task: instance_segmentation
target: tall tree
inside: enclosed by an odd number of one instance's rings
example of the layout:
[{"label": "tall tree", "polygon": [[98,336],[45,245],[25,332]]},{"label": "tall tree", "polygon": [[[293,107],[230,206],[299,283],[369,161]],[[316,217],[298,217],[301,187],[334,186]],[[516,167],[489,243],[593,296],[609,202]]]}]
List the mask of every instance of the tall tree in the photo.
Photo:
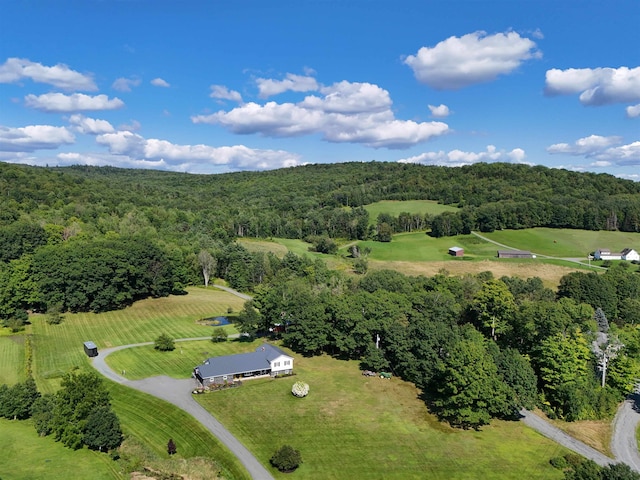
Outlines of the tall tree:
[{"label": "tall tree", "polygon": [[210,276],[215,272],[217,265],[216,259],[212,256],[210,252],[206,250],[201,250],[197,256],[198,262],[203,274],[204,282],[205,287],[208,287]]}]

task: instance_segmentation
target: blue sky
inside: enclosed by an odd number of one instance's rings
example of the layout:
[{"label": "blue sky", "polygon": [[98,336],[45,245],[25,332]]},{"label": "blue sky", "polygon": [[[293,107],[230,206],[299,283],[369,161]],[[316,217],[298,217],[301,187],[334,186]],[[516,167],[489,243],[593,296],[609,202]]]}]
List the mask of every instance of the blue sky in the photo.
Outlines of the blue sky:
[{"label": "blue sky", "polygon": [[0,0],[0,157],[2,161],[39,165],[108,165],[205,173],[268,169],[305,164],[371,160],[459,166],[481,161],[501,161],[606,173],[640,181],[640,2],[636,0],[588,0],[410,1],[406,0],[186,1],[139,0],[23,1]]}]

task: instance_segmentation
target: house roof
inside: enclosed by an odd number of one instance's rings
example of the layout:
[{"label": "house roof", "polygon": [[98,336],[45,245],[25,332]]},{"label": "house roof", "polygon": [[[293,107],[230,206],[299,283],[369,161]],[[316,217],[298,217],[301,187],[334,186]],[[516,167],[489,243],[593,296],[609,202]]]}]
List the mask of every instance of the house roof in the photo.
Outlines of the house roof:
[{"label": "house roof", "polygon": [[261,370],[271,369],[271,361],[281,356],[291,357],[277,347],[265,343],[259,347],[253,352],[223,356],[208,358],[203,364],[198,366],[199,373],[202,378],[239,374]]},{"label": "house roof", "polygon": [[626,255],[632,252],[635,252],[635,250],[630,248],[626,248],[622,250],[621,255]]},{"label": "house roof", "polygon": [[464,249],[460,247],[454,246],[455,247],[450,247],[449,250],[450,251],[456,252],[461,251],[465,250]]}]

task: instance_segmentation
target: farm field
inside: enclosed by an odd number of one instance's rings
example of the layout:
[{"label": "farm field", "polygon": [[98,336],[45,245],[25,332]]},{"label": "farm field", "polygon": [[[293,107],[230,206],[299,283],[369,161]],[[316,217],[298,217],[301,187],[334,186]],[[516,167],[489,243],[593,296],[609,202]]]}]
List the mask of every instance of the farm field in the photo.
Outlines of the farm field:
[{"label": "farm field", "polygon": [[[429,414],[415,386],[397,379],[387,380],[362,376],[355,361],[340,361],[326,356],[307,358],[296,355],[295,368],[297,375],[290,378],[246,381],[242,387],[195,397],[211,412],[265,464],[280,444],[290,444],[301,451],[303,463],[295,474],[297,478],[322,478],[345,479],[358,478],[505,479],[509,478],[546,479],[562,478],[562,473],[550,466],[549,458],[566,453],[564,449],[517,422],[496,422],[478,432],[452,429]],[[310,395],[303,400],[291,396],[291,386],[298,379],[310,384]],[[288,478],[285,474],[274,472],[275,478]]]},{"label": "farm field", "polygon": [[[31,421],[13,421],[0,419],[0,449],[3,453],[0,457],[0,473],[5,480],[30,480],[35,479],[60,480],[66,480],[70,478],[100,480],[124,479],[126,476],[119,474],[118,465],[108,455],[85,449],[75,451],[65,447],[51,437],[39,437]],[[69,476],[73,471],[73,477]]]},{"label": "farm field", "polygon": [[188,295],[139,301],[126,309],[98,314],[88,313],[66,314],[63,322],[59,325],[50,325],[46,323],[43,316],[33,316],[32,321],[34,356],[33,370],[39,389],[46,394],[56,390],[61,376],[75,367],[91,368],[82,347],[83,341],[92,340],[100,348],[155,340],[162,333],[166,333],[174,338],[185,338],[210,336],[213,331],[212,327],[196,323],[199,319],[226,314],[229,307],[237,311],[242,308],[244,300],[220,290],[191,287]]},{"label": "farm field", "polygon": [[640,251],[640,233],[603,231],[596,231],[565,229],[537,228],[533,229],[495,231],[491,233],[481,233],[486,237],[497,242],[512,246],[518,249],[529,250],[539,254],[560,257],[568,257],[587,258],[588,254],[599,248],[607,248],[618,252],[627,247]]},{"label": "farm field", "polygon": [[438,215],[444,212],[451,211],[457,211],[458,207],[440,204],[435,201],[425,200],[411,200],[401,201],[385,200],[363,206],[369,214],[369,225],[375,225],[377,218],[380,213],[384,213],[396,217],[401,213],[406,212],[411,214],[432,215]]}]

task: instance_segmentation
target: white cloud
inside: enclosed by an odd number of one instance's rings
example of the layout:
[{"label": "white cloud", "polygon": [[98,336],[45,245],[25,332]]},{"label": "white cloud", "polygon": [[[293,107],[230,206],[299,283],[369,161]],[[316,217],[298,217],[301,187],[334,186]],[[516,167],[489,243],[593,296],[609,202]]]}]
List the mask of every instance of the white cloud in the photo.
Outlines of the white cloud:
[{"label": "white cloud", "polygon": [[561,143],[553,145],[547,148],[547,151],[552,154],[566,154],[593,159],[595,161],[590,165],[598,167],[616,165],[623,166],[640,165],[640,141],[636,141],[628,144],[622,144],[622,138],[617,136],[607,137],[603,137],[594,135],[577,140],[574,144]]},{"label": "white cloud", "polygon": [[392,102],[387,91],[375,85],[367,83],[352,83],[344,81],[319,89],[322,96],[310,95],[298,103],[278,103],[271,101],[263,105],[253,102],[246,103],[229,111],[221,111],[208,115],[192,116],[193,123],[207,123],[221,125],[236,134],[261,134],[265,136],[286,137],[313,134],[321,134],[325,140],[332,142],[341,142],[358,143],[373,147],[404,148],[430,139],[448,132],[450,128],[443,122],[426,122],[420,123],[396,119],[391,109]]},{"label": "white cloud", "polygon": [[33,125],[24,127],[14,128],[4,127],[0,126],[0,151],[9,152],[32,152],[36,150],[47,149],[55,149],[65,144],[73,144],[75,140],[73,133],[64,127],[58,127],[46,125]]},{"label": "white cloud", "polygon": [[128,161],[161,162],[168,168],[173,170],[192,171],[206,170],[206,166],[225,166],[231,170],[240,169],[258,170],[294,166],[299,164],[299,155],[280,150],[268,150],[252,149],[243,145],[216,147],[204,145],[178,145],[161,139],[147,139],[137,134],[125,130],[98,136],[96,140],[98,144],[106,146],[112,155],[120,155],[126,157]]},{"label": "white cloud", "polygon": [[629,118],[633,118],[640,117],[640,104],[636,104],[638,105],[630,106],[626,107],[626,113]]},{"label": "white cloud", "polygon": [[509,74],[520,66],[524,61],[534,58],[541,58],[541,52],[536,49],[536,43],[529,39],[521,37],[518,33],[512,31],[504,33],[488,35],[482,30],[459,37],[451,37],[439,43],[434,47],[421,47],[416,55],[410,55],[405,58],[404,63],[411,67],[417,80],[436,89],[459,89],[470,85],[492,81],[500,75]]},{"label": "white cloud", "polygon": [[456,167],[481,162],[500,162],[523,163],[526,157],[525,151],[519,148],[514,149],[508,152],[503,150],[497,150],[495,146],[489,145],[485,152],[467,152],[456,149],[448,152],[441,151],[435,152],[426,152],[419,155],[398,160],[399,163],[415,163],[431,165],[436,165]]},{"label": "white cloud", "polygon": [[342,81],[334,84],[328,87],[322,87],[320,91],[324,96],[320,97],[314,95],[308,96],[299,104],[300,107],[312,110],[320,110],[326,113],[336,113],[349,114],[382,112],[390,109],[392,102],[388,92],[376,85],[368,83],[363,83]]},{"label": "white cloud", "polygon": [[74,127],[74,129],[80,133],[85,134],[97,135],[106,133],[110,133],[114,131],[113,127],[109,122],[105,120],[89,118],[79,114],[74,114],[69,119],[70,124]]},{"label": "white cloud", "polygon": [[106,110],[120,109],[125,103],[117,97],[110,99],[104,94],[93,96],[75,93],[70,95],[66,95],[61,93],[49,93],[38,96],[32,94],[25,96],[25,104],[29,107],[46,112],[68,112]]},{"label": "white cloud", "polygon": [[632,69],[626,67],[619,68],[571,69],[562,70],[552,69],[547,71],[545,91],[546,95],[562,95],[579,94],[579,100],[584,105],[601,105],[617,103],[634,102],[640,100],[640,66]]},{"label": "white cloud", "polygon": [[150,83],[154,86],[158,87],[169,88],[170,86],[170,84],[168,82],[161,78],[154,78],[156,79],[152,79]]},{"label": "white cloud", "polygon": [[98,89],[91,76],[80,73],[70,69],[67,65],[62,64],[58,64],[51,67],[25,59],[15,58],[8,58],[4,64],[0,65],[0,83],[13,83],[18,82],[24,79],[29,79],[35,82],[48,84],[66,90],[75,90],[94,91]]},{"label": "white cloud", "polygon": [[129,123],[119,125],[117,130],[136,131],[140,130],[141,126],[140,122],[136,120],[132,119]]},{"label": "white cloud", "polygon": [[449,106],[442,104],[438,106],[431,105],[427,105],[430,111],[432,116],[436,118],[445,118],[449,116],[450,114]]},{"label": "white cloud", "polygon": [[100,166],[117,166],[123,168],[148,169],[168,169],[169,165],[162,160],[158,161],[151,161],[131,158],[127,156],[96,153],[88,153],[67,152],[63,153],[59,153],[56,157],[58,166],[81,165]]},{"label": "white cloud", "polygon": [[132,89],[132,87],[138,87],[141,83],[141,79],[138,77],[134,77],[126,78],[122,77],[117,79],[113,82],[112,87],[116,90],[123,92],[130,92]]},{"label": "white cloud", "polygon": [[210,97],[215,99],[236,101],[234,102],[242,103],[242,97],[240,93],[236,91],[230,90],[225,86],[221,85],[211,85],[210,88],[211,90]]},{"label": "white cloud", "polygon": [[316,79],[310,76],[305,76],[288,73],[284,80],[279,80],[260,78],[256,79],[256,83],[258,87],[260,97],[265,98],[288,91],[300,92],[313,91],[317,90],[319,87]]},{"label": "white cloud", "polygon": [[573,144],[561,143],[552,145],[547,148],[547,151],[552,154],[566,154],[590,157],[608,148],[621,142],[621,138],[616,136],[605,137],[597,135],[592,135],[590,136],[579,139]]}]

